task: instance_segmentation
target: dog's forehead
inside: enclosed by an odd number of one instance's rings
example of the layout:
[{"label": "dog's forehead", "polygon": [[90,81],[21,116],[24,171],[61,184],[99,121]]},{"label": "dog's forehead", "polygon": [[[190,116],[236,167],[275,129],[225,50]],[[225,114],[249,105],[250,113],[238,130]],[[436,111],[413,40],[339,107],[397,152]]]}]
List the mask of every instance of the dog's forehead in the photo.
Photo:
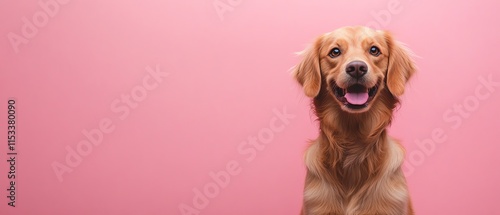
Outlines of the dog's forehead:
[{"label": "dog's forehead", "polygon": [[332,42],[340,39],[343,40],[347,40],[353,43],[362,42],[368,40],[374,40],[376,41],[382,39],[383,37],[380,31],[375,30],[365,27],[360,27],[346,27],[340,28],[326,34],[325,40],[327,41],[331,41]]}]

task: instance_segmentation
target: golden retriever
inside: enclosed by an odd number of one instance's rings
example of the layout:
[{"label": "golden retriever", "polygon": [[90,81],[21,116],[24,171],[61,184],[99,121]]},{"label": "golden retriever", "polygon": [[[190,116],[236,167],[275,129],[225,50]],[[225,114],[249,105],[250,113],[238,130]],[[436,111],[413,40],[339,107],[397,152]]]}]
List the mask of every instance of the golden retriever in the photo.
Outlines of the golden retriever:
[{"label": "golden retriever", "polygon": [[307,170],[305,182],[302,215],[403,215],[414,214],[404,176],[401,168],[405,155],[404,148],[395,140],[388,136],[386,128],[390,125],[393,111],[399,102],[399,98],[404,92],[406,83],[415,71],[415,67],[409,51],[401,44],[393,39],[390,33],[361,26],[355,27],[344,27],[318,37],[312,45],[302,52],[303,59],[293,70],[294,77],[299,82],[307,96],[313,99],[312,105],[319,122],[319,137],[310,144],[305,153],[305,163]]}]

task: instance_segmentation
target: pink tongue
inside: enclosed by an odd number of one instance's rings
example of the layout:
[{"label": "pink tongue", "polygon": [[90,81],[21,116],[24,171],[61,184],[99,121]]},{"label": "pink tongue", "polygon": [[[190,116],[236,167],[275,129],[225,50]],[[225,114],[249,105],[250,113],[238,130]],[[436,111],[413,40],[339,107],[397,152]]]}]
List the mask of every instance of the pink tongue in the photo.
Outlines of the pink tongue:
[{"label": "pink tongue", "polygon": [[367,92],[362,92],[364,93],[346,93],[345,96],[346,99],[350,104],[359,105],[365,104],[368,100],[369,97]]}]

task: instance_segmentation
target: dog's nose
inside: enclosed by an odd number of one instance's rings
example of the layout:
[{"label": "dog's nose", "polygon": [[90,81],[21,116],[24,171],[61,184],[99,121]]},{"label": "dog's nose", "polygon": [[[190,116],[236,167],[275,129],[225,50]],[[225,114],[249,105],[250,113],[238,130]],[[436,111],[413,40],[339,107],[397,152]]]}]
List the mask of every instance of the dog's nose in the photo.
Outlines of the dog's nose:
[{"label": "dog's nose", "polygon": [[367,64],[361,61],[353,61],[349,63],[346,68],[346,71],[351,77],[356,78],[360,78],[367,73],[368,69]]}]

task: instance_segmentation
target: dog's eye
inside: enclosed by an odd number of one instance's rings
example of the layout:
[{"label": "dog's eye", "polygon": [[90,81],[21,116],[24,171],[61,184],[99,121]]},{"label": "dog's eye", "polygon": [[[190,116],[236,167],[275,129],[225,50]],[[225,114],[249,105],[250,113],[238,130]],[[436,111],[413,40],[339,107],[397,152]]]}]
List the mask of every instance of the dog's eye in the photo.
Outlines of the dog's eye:
[{"label": "dog's eye", "polygon": [[332,58],[334,58],[340,55],[341,53],[340,49],[338,48],[334,48],[330,51],[329,56]]},{"label": "dog's eye", "polygon": [[379,56],[381,53],[379,48],[375,46],[372,46],[369,51],[371,55],[375,56]]}]

